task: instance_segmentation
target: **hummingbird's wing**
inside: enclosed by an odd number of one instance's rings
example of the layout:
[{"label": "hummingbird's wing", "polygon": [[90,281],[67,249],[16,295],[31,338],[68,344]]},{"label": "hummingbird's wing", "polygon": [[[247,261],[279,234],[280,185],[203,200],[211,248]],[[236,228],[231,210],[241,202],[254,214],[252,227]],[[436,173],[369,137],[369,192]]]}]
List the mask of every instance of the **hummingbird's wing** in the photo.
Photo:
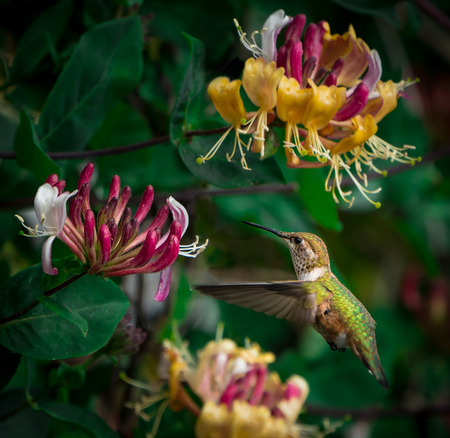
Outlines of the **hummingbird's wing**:
[{"label": "hummingbird's wing", "polygon": [[227,302],[231,304],[236,304],[246,308],[250,308],[258,312],[263,312],[268,315],[273,315],[277,317],[300,323],[314,323],[318,305],[332,294],[328,288],[318,282],[306,281],[287,281],[285,282],[261,283],[227,284],[205,285],[194,286],[194,289],[202,293]]}]

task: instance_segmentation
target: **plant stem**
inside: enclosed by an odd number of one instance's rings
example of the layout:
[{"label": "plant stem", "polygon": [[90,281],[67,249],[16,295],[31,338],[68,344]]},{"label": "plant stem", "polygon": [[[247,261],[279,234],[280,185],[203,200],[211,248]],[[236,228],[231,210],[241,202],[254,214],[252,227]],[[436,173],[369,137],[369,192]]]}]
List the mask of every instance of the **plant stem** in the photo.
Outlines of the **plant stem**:
[{"label": "plant stem", "polygon": [[[14,313],[14,314],[4,318],[0,319],[0,326],[8,323],[16,319],[17,319],[31,310],[39,304],[39,300],[36,300],[18,312]],[[60,290],[68,286],[86,274],[87,273],[83,273],[72,276],[68,279],[59,285],[45,292],[44,292],[43,296],[47,297],[51,296]]]}]

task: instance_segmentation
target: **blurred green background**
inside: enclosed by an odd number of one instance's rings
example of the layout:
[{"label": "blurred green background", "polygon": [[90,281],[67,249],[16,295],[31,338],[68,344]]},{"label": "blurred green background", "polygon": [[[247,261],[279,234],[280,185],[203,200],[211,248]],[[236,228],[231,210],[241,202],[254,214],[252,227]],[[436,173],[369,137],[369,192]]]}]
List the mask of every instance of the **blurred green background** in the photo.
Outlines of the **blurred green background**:
[{"label": "blurred green background", "polygon": [[[433,5],[450,15],[450,4],[443,0],[431,2],[398,2],[394,0],[273,2],[264,1],[186,2],[114,0],[39,1],[0,0],[1,57],[12,75],[2,88],[0,99],[0,152],[12,151],[20,111],[26,109],[32,121],[38,122],[51,89],[55,103],[58,99],[55,83],[74,52],[82,35],[105,21],[135,15],[145,17],[142,62],[121,57],[118,87],[111,96],[99,96],[103,105],[84,132],[86,140],[78,140],[77,132],[62,131],[47,151],[94,150],[122,146],[168,134],[170,118],[191,53],[184,32],[205,44],[205,70],[195,72],[205,83],[222,74],[237,79],[249,54],[240,44],[232,21],[235,17],[248,32],[259,29],[269,14],[282,7],[288,15],[306,14],[308,22],[329,21],[332,33],[344,33],[352,23],[358,36],[381,54],[384,81],[419,77],[421,82],[407,90],[413,100],[400,99],[398,108],[381,122],[378,136],[395,145],[411,144],[427,162],[374,181],[383,188],[378,198],[383,206],[377,211],[357,194],[353,208],[335,204],[324,190],[325,170],[286,170],[281,150],[270,161],[274,174],[269,186],[248,185],[229,192],[209,184],[214,175],[199,179],[185,166],[186,155],[169,142],[134,152],[91,159],[96,164],[94,195],[104,200],[112,176],[116,174],[138,195],[150,183],[157,193],[153,213],[170,194],[186,206],[192,218],[184,243],[189,243],[198,235],[211,240],[207,249],[198,259],[177,260],[171,295],[163,304],[152,302],[158,279],[151,276],[125,278],[120,284],[131,300],[133,317],[149,336],[139,353],[115,366],[106,360],[89,369],[85,385],[66,393],[72,404],[93,409],[123,436],[141,438],[153,425],[138,420],[124,402],[137,399],[138,393],[119,380],[119,370],[139,380],[155,380],[163,336],[170,336],[173,318],[194,353],[214,336],[218,321],[225,322],[225,335],[242,345],[247,336],[278,356],[271,368],[285,379],[294,372],[307,378],[311,389],[301,421],[319,424],[324,416],[337,421],[350,411],[353,417],[332,435],[336,437],[444,437],[450,434],[450,283],[450,162],[449,156],[450,116],[450,29],[422,6]],[[191,293],[190,285],[218,281],[268,281],[294,278],[288,249],[276,237],[242,224],[242,219],[285,231],[305,231],[320,235],[328,246],[333,272],[361,300],[377,322],[378,351],[391,387],[385,392],[351,353],[335,353],[314,330]],[[0,160],[0,280],[40,260],[40,244],[20,237],[15,212],[25,216],[42,178],[11,160]],[[88,435],[55,420],[39,429],[33,419],[24,418],[21,436],[76,437]],[[166,410],[157,436],[193,436],[194,417],[185,412],[174,414]],[[203,93],[200,97],[201,114],[190,124],[193,129],[224,126]],[[72,191],[87,160],[55,160]],[[103,43],[99,41],[97,50],[77,59],[87,75],[96,73]],[[36,388],[47,385],[45,374],[53,364],[33,361]],[[26,367],[24,360],[7,389],[23,385]],[[53,259],[68,255],[68,249],[58,240],[54,246]],[[211,148],[215,139],[203,136],[201,141]],[[22,46],[21,64],[12,63]],[[382,163],[379,167],[388,169],[396,164]],[[414,409],[421,409],[422,415],[410,415]],[[53,14],[39,15],[53,7]]]}]

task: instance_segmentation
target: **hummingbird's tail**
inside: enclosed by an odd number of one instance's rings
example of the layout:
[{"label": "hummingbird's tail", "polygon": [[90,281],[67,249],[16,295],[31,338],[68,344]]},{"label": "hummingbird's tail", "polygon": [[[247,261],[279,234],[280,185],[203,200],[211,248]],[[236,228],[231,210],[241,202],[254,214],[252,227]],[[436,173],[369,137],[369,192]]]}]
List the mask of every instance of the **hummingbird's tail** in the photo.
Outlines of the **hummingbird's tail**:
[{"label": "hummingbird's tail", "polygon": [[378,353],[376,353],[371,361],[367,361],[361,356],[361,360],[366,367],[369,371],[376,379],[381,385],[384,389],[388,389],[389,385],[384,372]]}]

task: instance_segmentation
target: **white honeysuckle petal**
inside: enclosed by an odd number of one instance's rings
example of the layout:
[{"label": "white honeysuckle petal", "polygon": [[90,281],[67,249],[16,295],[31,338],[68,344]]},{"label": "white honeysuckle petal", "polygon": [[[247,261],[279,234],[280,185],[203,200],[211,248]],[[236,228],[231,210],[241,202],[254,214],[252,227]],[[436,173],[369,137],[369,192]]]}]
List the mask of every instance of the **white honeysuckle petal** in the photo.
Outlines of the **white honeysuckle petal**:
[{"label": "white honeysuckle petal", "polygon": [[172,213],[173,219],[179,221],[182,228],[181,238],[185,233],[189,224],[189,216],[185,207],[171,196],[167,199],[167,203]]},{"label": "white honeysuckle petal", "polygon": [[42,265],[43,271],[49,275],[55,275],[57,274],[57,270],[52,267],[51,253],[52,247],[53,242],[56,237],[56,235],[52,235],[45,241],[42,247],[41,256]]},{"label": "white honeysuckle petal", "polygon": [[261,43],[261,48],[266,62],[275,61],[277,57],[276,40],[283,27],[287,25],[291,20],[292,22],[292,17],[285,15],[284,10],[280,9],[270,15],[265,22],[263,26],[264,31],[261,35],[262,42]]},{"label": "white honeysuckle petal", "polygon": [[[368,100],[375,98],[380,96],[378,91],[376,87],[378,83],[381,78],[382,72],[382,64],[380,56],[376,50],[372,50],[370,55],[366,55],[368,63],[368,69],[364,77],[361,82],[362,82],[368,87],[369,93]],[[356,90],[357,86],[349,88],[346,92],[346,98],[349,98],[353,93]]]},{"label": "white honeysuckle petal", "polygon": [[[47,183],[46,183],[41,186],[38,189],[34,200],[34,204],[37,220],[40,225],[42,217],[48,217],[49,213],[52,209],[55,202],[58,196],[58,188],[54,187]],[[48,223],[50,227],[54,226],[52,222]]]},{"label": "white honeysuckle petal", "polygon": [[55,202],[54,207],[46,220],[43,225],[45,230],[46,223],[51,222],[51,226],[56,228],[56,234],[59,234],[62,230],[66,221],[67,217],[67,212],[66,205],[69,198],[79,192],[76,190],[71,193],[67,191],[58,196]]}]

